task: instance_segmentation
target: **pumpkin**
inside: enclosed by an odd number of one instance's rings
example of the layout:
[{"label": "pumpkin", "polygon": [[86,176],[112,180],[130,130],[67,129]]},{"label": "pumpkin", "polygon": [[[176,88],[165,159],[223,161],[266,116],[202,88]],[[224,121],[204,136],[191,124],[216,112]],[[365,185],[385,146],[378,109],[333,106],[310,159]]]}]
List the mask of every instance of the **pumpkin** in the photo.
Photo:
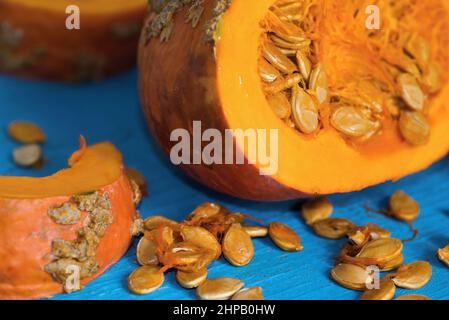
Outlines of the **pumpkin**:
[{"label": "pumpkin", "polygon": [[[88,1],[56,0],[1,0],[0,5],[0,72],[29,77],[76,82],[95,80],[128,69],[134,65],[136,58],[136,47],[143,18],[147,10],[147,0],[96,0]],[[71,14],[76,13],[73,6],[77,6],[79,10],[80,29],[67,29],[66,20],[73,22]]]},{"label": "pumpkin", "polygon": [[[100,275],[121,257],[130,245],[134,222],[138,215],[133,200],[133,188],[124,171],[120,152],[111,144],[106,142],[87,147],[83,146],[69,159],[70,167],[47,177],[40,178],[0,176],[0,240],[0,299],[27,299],[52,296],[57,293],[74,291]],[[78,287],[77,279],[81,280]]]},{"label": "pumpkin", "polygon": [[[447,72],[449,65],[449,7],[447,1],[378,0],[375,7],[368,1],[334,0],[206,0],[165,2],[147,16],[141,38],[138,59],[141,102],[147,122],[155,139],[166,153],[172,152],[182,139],[178,129],[185,130],[194,142],[195,121],[201,121],[202,130],[215,128],[225,137],[227,129],[232,129],[233,145],[231,151],[243,153],[246,160],[244,164],[221,161],[192,161],[192,154],[204,151],[212,137],[202,139],[201,151],[191,148],[190,161],[179,161],[180,167],[192,177],[211,188],[237,197],[256,200],[281,200],[352,191],[409,175],[427,167],[447,154],[449,147],[448,127],[449,123],[449,85]],[[267,163],[256,157],[240,130],[260,130],[267,133],[277,129],[275,149],[269,147],[269,138],[257,146],[268,155],[277,150],[276,170],[269,174],[263,172]],[[230,149],[224,142],[217,156],[223,158]],[[376,29],[376,13],[380,21],[380,29]]]}]

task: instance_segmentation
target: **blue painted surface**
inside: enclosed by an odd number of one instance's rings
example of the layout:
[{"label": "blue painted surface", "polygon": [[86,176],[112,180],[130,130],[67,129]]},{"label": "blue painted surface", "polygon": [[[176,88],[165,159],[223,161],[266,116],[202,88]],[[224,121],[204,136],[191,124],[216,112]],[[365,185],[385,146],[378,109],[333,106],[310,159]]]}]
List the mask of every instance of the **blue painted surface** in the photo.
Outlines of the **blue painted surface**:
[{"label": "blue painted surface", "polygon": [[[143,216],[161,214],[180,220],[198,204],[205,201],[217,201],[229,207],[258,217],[267,222],[277,220],[285,222],[301,235],[305,249],[298,253],[286,253],[276,248],[268,239],[255,239],[255,257],[248,266],[240,268],[230,266],[222,258],[211,265],[209,273],[210,277],[223,276],[233,276],[243,279],[247,286],[262,285],[266,299],[356,299],[359,293],[341,288],[328,279],[328,273],[343,242],[322,239],[314,235],[302,221],[294,201],[279,203],[257,203],[238,200],[209,191],[188,180],[168,162],[166,157],[160,153],[148,133],[140,111],[136,83],[136,72],[134,71],[104,82],[85,86],[70,86],[50,83],[36,82],[0,77],[0,175],[46,175],[64,167],[68,156],[77,146],[79,133],[84,134],[89,143],[110,140],[123,152],[127,165],[137,168],[144,173],[149,182],[151,196],[144,199],[140,209]],[[358,192],[331,196],[335,209],[334,217],[347,217],[359,225],[372,221],[393,231],[393,236],[403,239],[410,237],[408,226],[376,214],[367,214],[362,207],[365,202],[372,207],[384,206],[386,197],[394,190],[404,189],[419,201],[422,206],[422,212],[415,225],[421,232],[415,241],[405,244],[404,251],[406,262],[422,259],[430,261],[433,267],[433,277],[425,287],[416,291],[398,290],[396,294],[413,293],[425,294],[435,299],[449,299],[449,269],[439,262],[435,255],[437,249],[449,243],[449,157],[425,171],[393,183],[387,183]],[[139,296],[131,294],[126,289],[126,278],[135,267],[135,242],[123,258],[103,275],[86,286],[83,291],[67,295],[57,295],[53,299],[190,299],[195,298],[195,291],[182,289],[177,284],[171,271],[161,289],[149,295]],[[5,128],[9,122],[18,119],[30,120],[44,128],[48,137],[44,150],[47,161],[43,169],[37,172],[16,168],[9,157],[15,144],[7,137]]]}]

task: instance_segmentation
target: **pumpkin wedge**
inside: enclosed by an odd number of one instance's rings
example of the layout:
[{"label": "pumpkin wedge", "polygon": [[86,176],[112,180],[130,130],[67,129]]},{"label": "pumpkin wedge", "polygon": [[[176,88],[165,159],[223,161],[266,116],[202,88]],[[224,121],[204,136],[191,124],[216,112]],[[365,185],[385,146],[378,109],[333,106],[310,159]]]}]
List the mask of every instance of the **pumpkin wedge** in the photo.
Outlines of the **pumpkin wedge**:
[{"label": "pumpkin wedge", "polygon": [[132,227],[137,215],[133,201],[133,192],[130,182],[124,173],[121,154],[111,143],[99,143],[82,149],[70,158],[70,167],[60,171],[51,176],[40,178],[0,176],[0,299],[26,299],[46,297],[62,292],[71,292],[80,289],[85,284],[101,274],[121,257],[129,247],[131,240]]},{"label": "pumpkin wedge", "polygon": [[[147,10],[147,0],[92,0],[88,1],[72,0],[1,0],[0,5],[0,71],[21,76],[73,82],[80,82],[100,79],[106,76],[128,69],[136,62],[136,47],[143,18]],[[72,21],[70,15],[75,12],[72,7],[76,5],[79,10],[80,29],[73,29],[69,30],[66,26],[66,20]]]},{"label": "pumpkin wedge", "polygon": [[[443,0],[416,1],[404,0],[395,1],[379,0],[374,7],[365,1],[335,0],[206,0],[202,1],[172,1],[149,14],[144,26],[139,52],[140,92],[143,109],[152,133],[165,152],[169,153],[180,140],[170,138],[175,129],[182,128],[194,137],[194,121],[201,121],[201,129],[217,128],[225,137],[225,129],[233,129],[234,148],[243,153],[248,161],[243,164],[232,164],[181,162],[181,166],[190,176],[212,188],[238,197],[257,200],[281,200],[315,195],[354,191],[389,180],[394,180],[423,169],[447,154],[449,147],[448,127],[449,123],[449,86],[447,70],[449,66],[449,4]],[[245,140],[234,133],[238,130],[278,130],[277,149],[277,171],[271,175],[259,174],[264,162],[254,158]],[[263,143],[257,147],[267,151],[268,143]],[[376,29],[376,13],[380,21],[380,28]],[[223,147],[222,155],[229,150]]]}]

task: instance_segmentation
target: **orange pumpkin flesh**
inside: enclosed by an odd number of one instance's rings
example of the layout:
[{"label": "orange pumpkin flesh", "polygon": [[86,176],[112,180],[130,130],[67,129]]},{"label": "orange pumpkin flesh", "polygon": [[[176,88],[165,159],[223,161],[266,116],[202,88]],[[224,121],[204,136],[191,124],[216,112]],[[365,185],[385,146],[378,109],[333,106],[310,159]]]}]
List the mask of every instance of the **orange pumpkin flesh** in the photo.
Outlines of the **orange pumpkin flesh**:
[{"label": "orange pumpkin flesh", "polygon": [[62,225],[55,222],[48,215],[49,208],[58,206],[68,201],[71,196],[97,191],[108,194],[111,205],[112,223],[107,228],[96,250],[96,258],[99,265],[98,271],[81,281],[82,286],[101,274],[124,254],[128,248],[131,240],[131,228],[137,213],[133,201],[133,190],[123,170],[121,155],[111,143],[100,143],[86,148],[83,155],[70,168],[62,170],[49,177],[39,178],[0,176],[0,237],[2,245],[0,249],[0,299],[24,299],[46,297],[62,292],[62,284],[54,280],[50,274],[44,271],[44,267],[53,260],[52,251],[52,241],[56,239],[74,240],[79,229],[85,225],[87,213],[82,211],[80,221],[72,225]]},{"label": "orange pumpkin flesh", "polygon": [[[2,0],[0,4],[0,71],[21,76],[76,82],[95,80],[128,69],[135,63],[136,53],[136,46],[142,21],[147,10],[147,0],[93,0],[89,1],[55,0]],[[70,16],[66,12],[66,8],[71,5],[77,5],[80,10],[80,30],[67,30],[66,25],[66,19]],[[18,39],[18,44],[2,44],[6,38],[2,38],[2,29],[5,37],[14,38],[13,34],[17,32],[22,34]]]},{"label": "orange pumpkin flesh", "polygon": [[[272,176],[259,176],[259,164],[231,165],[182,165],[183,169],[192,177],[212,188],[238,197],[257,200],[281,200],[312,195],[354,191],[389,180],[394,180],[423,169],[447,154],[449,147],[449,136],[446,131],[449,124],[449,83],[445,82],[438,96],[432,98],[427,117],[432,128],[430,140],[425,146],[413,147],[403,141],[395,126],[385,123],[383,134],[363,144],[351,145],[333,128],[325,128],[316,135],[305,136],[290,128],[275,116],[264,95],[258,70],[261,36],[264,31],[260,23],[276,0],[248,0],[244,1],[231,1],[230,7],[222,16],[213,41],[204,42],[204,32],[206,24],[211,18],[215,1],[206,1],[204,13],[197,27],[193,28],[183,21],[187,7],[176,13],[171,38],[164,43],[153,37],[148,43],[142,38],[139,54],[140,88],[143,108],[152,133],[167,154],[175,143],[170,141],[170,133],[176,128],[185,128],[192,134],[192,121],[201,120],[203,130],[208,128],[227,129],[274,128],[279,130],[279,171]],[[449,41],[447,35],[439,41],[449,49]],[[240,149],[248,156],[247,148],[235,142]],[[449,6],[441,0],[448,18]],[[425,36],[432,37],[431,30],[424,30]],[[154,14],[148,17],[146,25],[154,18]],[[449,66],[446,59],[443,70],[447,70]]]}]

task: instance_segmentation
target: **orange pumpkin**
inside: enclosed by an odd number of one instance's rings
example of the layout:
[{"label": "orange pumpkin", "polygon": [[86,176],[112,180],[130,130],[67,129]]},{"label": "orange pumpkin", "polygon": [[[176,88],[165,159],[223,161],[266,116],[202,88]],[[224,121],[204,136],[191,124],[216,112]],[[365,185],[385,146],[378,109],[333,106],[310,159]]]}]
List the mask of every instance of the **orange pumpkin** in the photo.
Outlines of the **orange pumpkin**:
[{"label": "orange pumpkin", "polygon": [[[100,143],[83,149],[70,158],[71,166],[51,176],[40,178],[0,176],[0,243],[0,299],[25,299],[47,297],[70,289],[62,280],[73,273],[73,280],[81,279],[81,286],[99,276],[122,256],[130,245],[133,224],[137,216],[134,203],[132,186],[124,173],[121,154],[111,143]],[[68,269],[57,269],[62,262],[67,262],[63,267],[74,266],[79,270]]]},{"label": "orange pumpkin", "polygon": [[[140,95],[147,122],[156,140],[165,152],[169,154],[178,141],[170,141],[170,134],[179,128],[186,129],[193,137],[193,122],[199,120],[203,129],[216,128],[224,135],[225,129],[278,129],[278,171],[271,175],[261,175],[262,162],[257,159],[242,165],[232,164],[182,163],[181,168],[194,178],[209,187],[238,197],[259,200],[280,200],[315,195],[354,191],[389,180],[394,180],[423,169],[447,154],[449,147],[449,137],[447,130],[449,123],[449,85],[447,72],[449,65],[449,4],[443,0],[414,1],[406,0],[375,2],[380,7],[381,27],[377,32],[365,28],[365,11],[370,1],[278,0],[205,0],[203,5],[194,2],[185,5],[180,1],[166,5],[162,12],[153,12],[147,17],[139,48]],[[324,96],[311,91],[311,79],[302,75],[293,67],[293,77],[288,77],[280,65],[278,72],[281,85],[290,86],[284,79],[290,79],[308,99],[293,108],[297,112],[309,104],[319,105],[318,111],[303,114],[306,120],[313,122],[311,133],[301,127],[293,116],[282,121],[269,103],[269,85],[262,80],[260,63],[270,58],[266,51],[267,45],[277,40],[280,48],[271,60],[275,60],[282,54],[287,57],[298,43],[285,43],[285,39],[295,38],[305,41],[314,68],[320,65],[328,81],[328,88],[323,88]],[[412,59],[409,52],[404,53],[400,45],[407,31],[424,40],[426,57],[439,65],[438,91],[425,86],[419,89],[419,99],[428,99],[419,120],[407,116],[414,114],[409,105],[401,106],[402,121],[396,112],[400,106],[395,104],[391,111],[381,89],[384,85],[393,100],[402,93],[401,103],[408,99],[415,86],[400,85],[387,68],[391,63],[397,73],[408,72],[402,64]],[[363,122],[354,128],[368,124],[377,129],[362,139],[352,139],[336,129],[332,122],[337,120],[350,131],[355,116]],[[357,113],[346,117],[335,113],[336,103],[343,103],[342,96],[357,104]],[[284,30],[280,22],[290,21],[295,18],[294,8],[302,8],[303,21]],[[248,145],[234,134],[234,149],[242,151],[247,160],[251,160]],[[381,111],[368,110],[369,115],[365,115],[363,105],[379,97]],[[412,65],[410,71],[424,77],[428,66],[422,69]],[[286,9],[274,19],[271,13]],[[383,83],[372,91],[368,88],[379,82]],[[291,31],[299,28],[305,33],[299,35]],[[362,119],[375,114],[370,123]],[[300,83],[301,79],[309,82],[308,86]],[[360,87],[363,80],[368,90]],[[280,36],[283,31],[287,33],[283,40]],[[409,143],[413,138],[418,146]]]},{"label": "orange pumpkin", "polygon": [[[21,76],[76,82],[95,80],[127,69],[134,65],[136,57],[136,47],[143,18],[147,10],[147,0],[93,0],[89,1],[55,0],[1,0],[0,5],[0,71]],[[70,6],[78,6],[80,15],[80,30],[70,30],[66,28],[66,20],[73,11]],[[67,8],[71,9],[66,13]]]}]

